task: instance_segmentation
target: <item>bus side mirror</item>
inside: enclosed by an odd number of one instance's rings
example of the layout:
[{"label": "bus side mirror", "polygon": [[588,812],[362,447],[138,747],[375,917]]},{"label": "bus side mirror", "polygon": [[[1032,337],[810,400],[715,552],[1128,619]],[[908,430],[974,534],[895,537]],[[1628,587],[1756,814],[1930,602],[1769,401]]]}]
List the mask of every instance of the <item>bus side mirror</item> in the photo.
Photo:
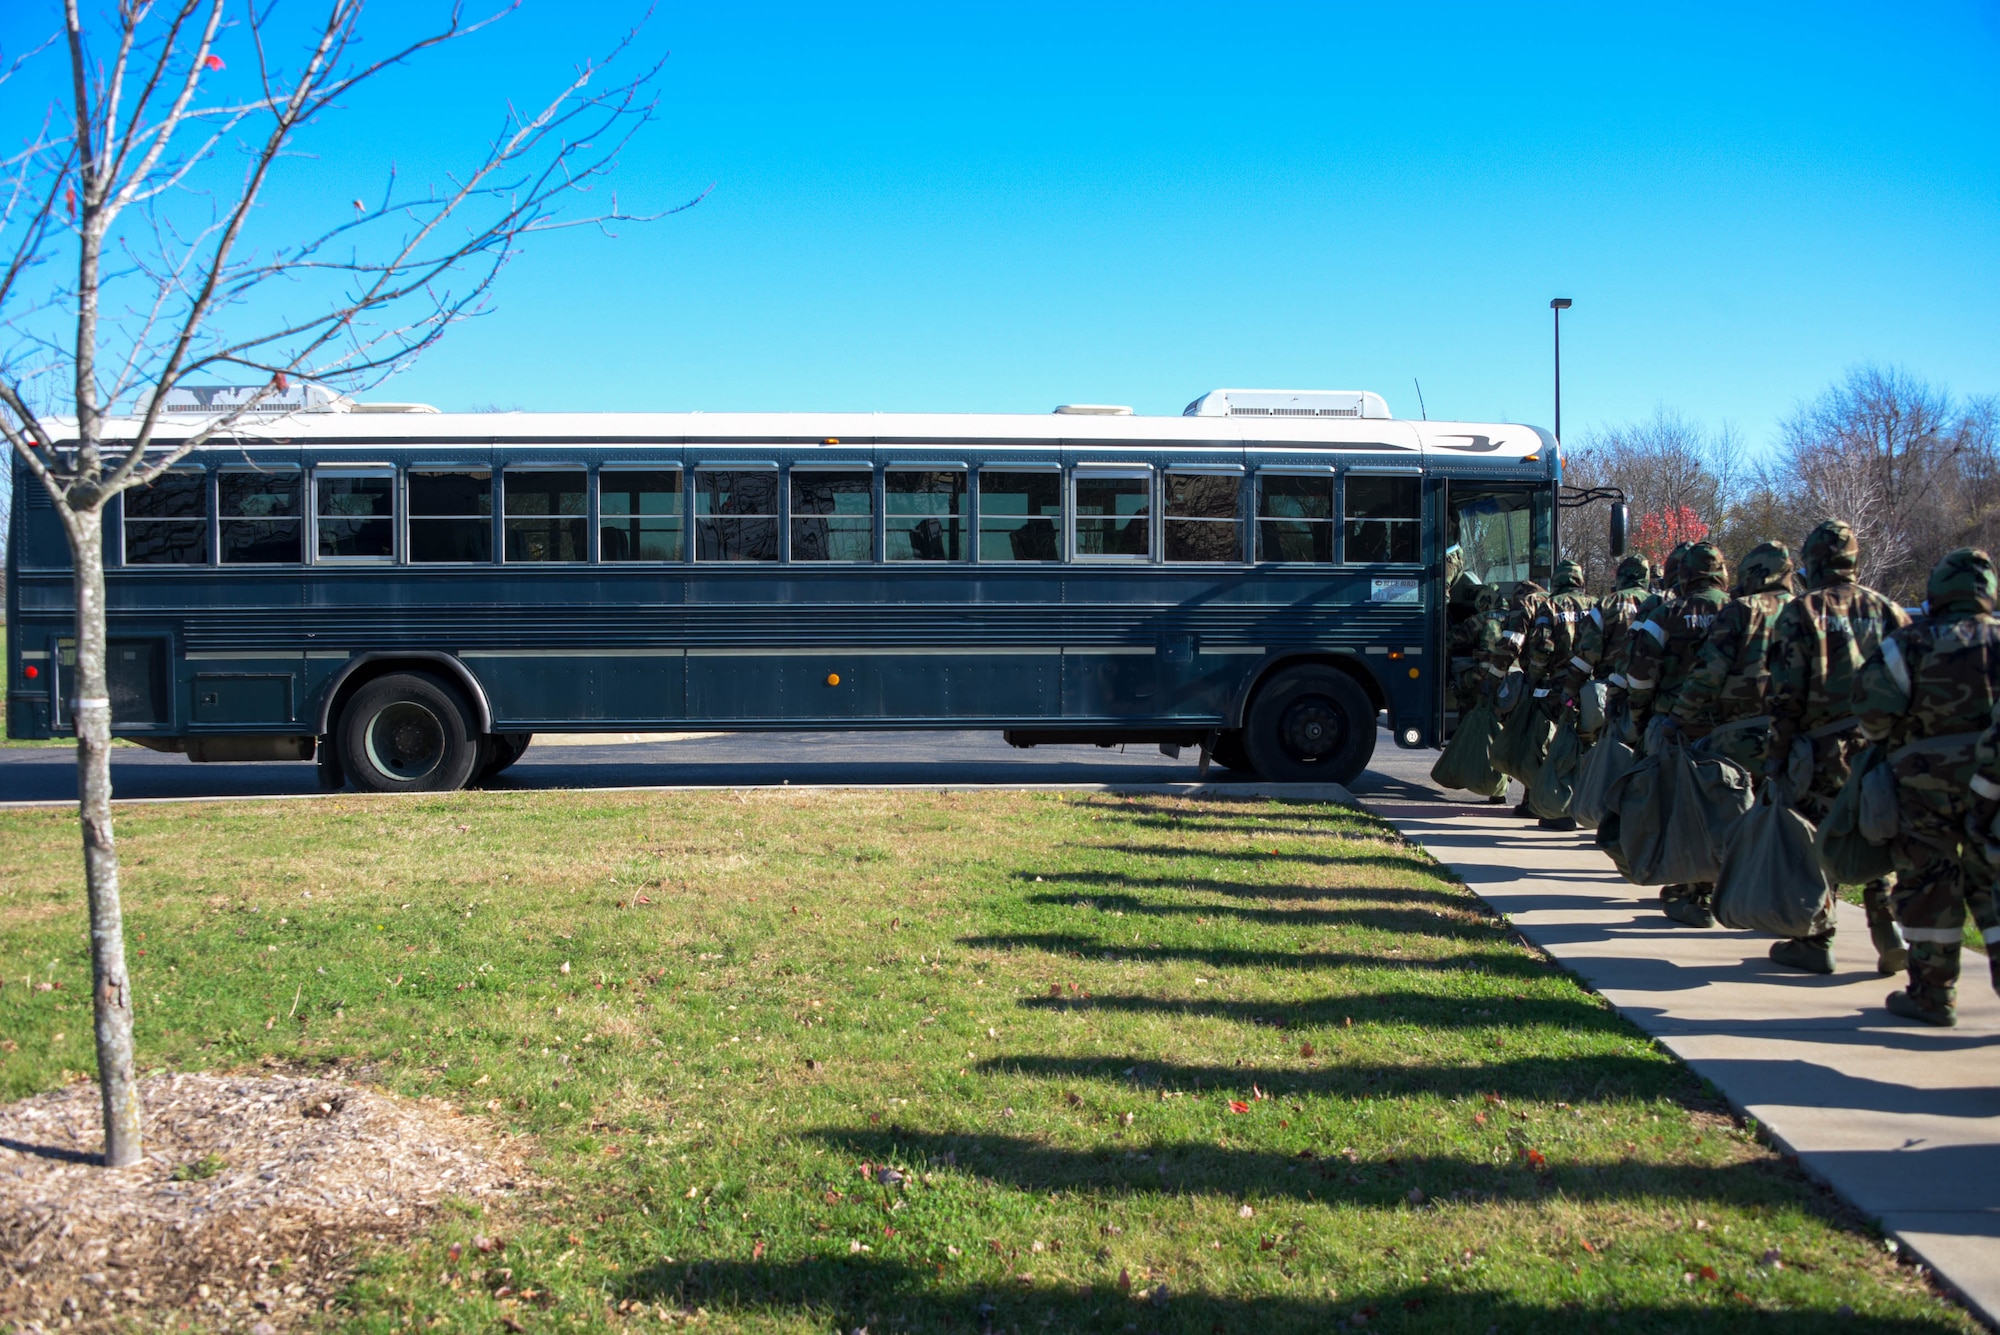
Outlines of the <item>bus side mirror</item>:
[{"label": "bus side mirror", "polygon": [[1615,560],[1623,557],[1627,553],[1628,541],[1629,509],[1625,502],[1619,501],[1611,505],[1609,524],[1609,549],[1611,557]]}]

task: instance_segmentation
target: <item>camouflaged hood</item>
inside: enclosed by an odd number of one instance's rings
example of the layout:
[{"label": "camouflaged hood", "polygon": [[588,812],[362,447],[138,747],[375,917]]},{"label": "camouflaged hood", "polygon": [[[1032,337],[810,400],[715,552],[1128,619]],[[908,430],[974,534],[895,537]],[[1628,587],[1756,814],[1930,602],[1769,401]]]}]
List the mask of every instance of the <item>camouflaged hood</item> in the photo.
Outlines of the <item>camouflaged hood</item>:
[{"label": "camouflaged hood", "polygon": [[1807,537],[1802,547],[1801,560],[1808,581],[1817,584],[1841,577],[1851,580],[1858,565],[1858,542],[1851,526],[1842,520],[1828,519],[1820,522]]},{"label": "camouflaged hood", "polygon": [[1927,590],[1927,600],[1933,615],[1949,613],[1992,612],[2000,586],[1991,558],[1985,551],[1977,548],[1960,548],[1946,555],[1930,573]]},{"label": "camouflaged hood", "polygon": [[1650,561],[1642,554],[1630,554],[1621,560],[1616,573],[1616,590],[1622,591],[1646,589],[1650,581],[1652,572]]},{"label": "camouflaged hood", "polygon": [[1572,559],[1566,559],[1556,566],[1553,583],[1553,591],[1557,594],[1583,591],[1585,587],[1585,575],[1581,564]]},{"label": "camouflaged hood", "polygon": [[1739,573],[1739,584],[1744,594],[1751,594],[1773,590],[1789,591],[1793,565],[1789,551],[1782,543],[1766,541],[1760,544],[1744,556]]},{"label": "camouflaged hood", "polygon": [[1680,587],[1684,593],[1708,587],[1721,587],[1728,582],[1727,562],[1721,550],[1713,543],[1703,541],[1689,545],[1679,567]]}]

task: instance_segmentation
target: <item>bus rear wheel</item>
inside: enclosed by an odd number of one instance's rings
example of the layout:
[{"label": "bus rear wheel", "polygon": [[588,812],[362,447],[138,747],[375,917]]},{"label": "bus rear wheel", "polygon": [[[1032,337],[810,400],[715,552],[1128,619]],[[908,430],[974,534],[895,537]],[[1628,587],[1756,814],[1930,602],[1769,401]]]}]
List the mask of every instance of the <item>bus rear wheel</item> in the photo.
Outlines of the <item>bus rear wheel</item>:
[{"label": "bus rear wheel", "polygon": [[481,751],[459,694],[442,680],[424,673],[395,673],[370,681],[358,689],[343,711],[337,733],[341,765],[349,782],[363,792],[427,792],[460,790],[473,777]]},{"label": "bus rear wheel", "polygon": [[1376,739],[1375,712],[1361,686],[1343,671],[1321,666],[1300,666],[1282,672],[1262,689],[1251,707],[1244,731],[1245,748],[1259,776],[1273,782],[1349,783],[1361,774],[1371,757]]}]

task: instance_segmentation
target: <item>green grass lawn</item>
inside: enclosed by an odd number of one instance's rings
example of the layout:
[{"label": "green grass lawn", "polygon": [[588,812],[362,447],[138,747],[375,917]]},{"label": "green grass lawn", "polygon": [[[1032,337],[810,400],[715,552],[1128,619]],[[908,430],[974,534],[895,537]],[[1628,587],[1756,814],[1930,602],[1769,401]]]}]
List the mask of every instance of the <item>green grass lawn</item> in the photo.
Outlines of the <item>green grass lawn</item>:
[{"label": "green grass lawn", "polygon": [[[1330,806],[1040,794],[759,792],[667,795],[550,793],[125,808],[120,816],[143,1065],[184,1068],[335,1062],[402,1093],[439,1095],[536,1139],[540,1184],[500,1219],[448,1212],[418,1245],[370,1260],[330,1321],[369,1331],[638,1328],[692,1315],[718,1331],[1478,1332],[1825,1331],[1973,1331],[1796,1171],[1731,1123],[1695,1078],[1568,977],[1510,939],[1479,901],[1373,819]],[[72,815],[0,813],[0,1091],[18,1098],[90,1067],[88,973]],[[497,1230],[505,1265],[450,1244]]]}]

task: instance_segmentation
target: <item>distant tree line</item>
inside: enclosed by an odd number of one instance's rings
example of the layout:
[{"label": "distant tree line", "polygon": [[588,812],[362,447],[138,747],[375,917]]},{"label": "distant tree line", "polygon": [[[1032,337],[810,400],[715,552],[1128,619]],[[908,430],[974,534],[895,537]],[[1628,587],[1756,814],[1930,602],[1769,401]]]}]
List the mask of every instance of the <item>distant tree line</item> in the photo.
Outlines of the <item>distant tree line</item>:
[{"label": "distant tree line", "polygon": [[[1658,561],[1680,540],[1717,541],[1733,563],[1760,540],[1779,540],[1794,550],[1817,521],[1831,516],[1852,524],[1861,542],[1861,580],[1912,606],[1921,600],[1929,570],[1941,555],[1958,546],[1996,547],[2000,539],[2000,399],[1990,396],[1962,398],[1897,368],[1868,365],[1857,368],[1783,421],[1775,450],[1752,460],[1731,428],[1712,429],[1663,407],[1646,421],[1591,430],[1565,458],[1565,482],[1573,486],[1618,486],[1631,506],[1632,546]],[[1594,588],[1608,587],[1607,508],[1595,503],[1564,513],[1563,552],[1583,562]]]}]

